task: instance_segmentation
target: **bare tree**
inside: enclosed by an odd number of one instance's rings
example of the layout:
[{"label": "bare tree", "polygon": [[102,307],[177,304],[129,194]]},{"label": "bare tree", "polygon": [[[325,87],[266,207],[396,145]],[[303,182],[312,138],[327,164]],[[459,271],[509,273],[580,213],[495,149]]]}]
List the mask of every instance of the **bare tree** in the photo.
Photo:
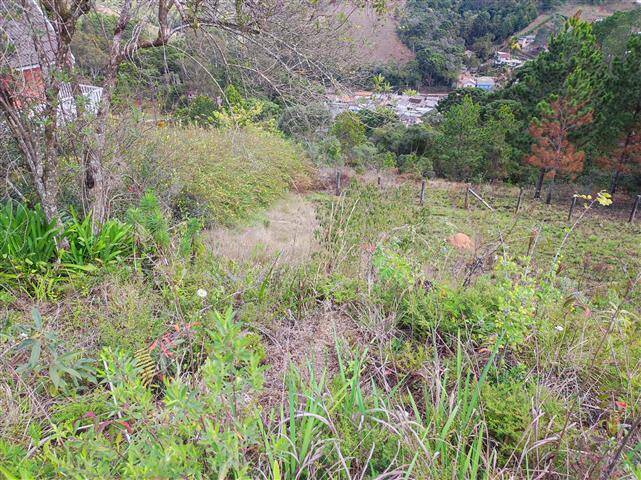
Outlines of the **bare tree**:
[{"label": "bare tree", "polygon": [[[280,94],[288,87],[303,85],[311,91],[302,79],[312,79],[317,86],[333,82],[332,69],[326,62],[331,55],[319,55],[331,37],[323,34],[336,26],[327,5],[303,0],[150,0],[144,1],[122,0],[114,13],[117,18],[111,36],[103,78],[99,88],[83,85],[71,51],[71,46],[81,18],[97,8],[92,0],[4,0],[0,5],[0,108],[8,128],[25,160],[35,190],[48,219],[59,220],[59,162],[61,157],[71,154],[81,159],[86,202],[97,226],[107,218],[110,181],[105,162],[109,147],[106,133],[112,112],[112,101],[120,66],[143,50],[167,46],[174,37],[188,34],[210,39],[228,68],[236,68],[260,82],[275,94]],[[376,0],[372,4],[380,8],[383,2]],[[244,61],[251,56],[253,63]]]}]

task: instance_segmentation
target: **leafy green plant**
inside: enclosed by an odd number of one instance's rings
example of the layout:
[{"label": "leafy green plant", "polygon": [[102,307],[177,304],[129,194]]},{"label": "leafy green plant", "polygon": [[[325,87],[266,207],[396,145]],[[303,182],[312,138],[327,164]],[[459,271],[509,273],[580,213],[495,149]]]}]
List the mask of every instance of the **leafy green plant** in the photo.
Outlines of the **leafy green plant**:
[{"label": "leafy green plant", "polygon": [[160,249],[165,249],[169,246],[170,240],[169,228],[167,220],[162,210],[157,197],[150,190],[141,197],[138,207],[127,210],[127,219],[133,226],[139,243],[145,245],[151,241]]},{"label": "leafy green plant", "polygon": [[381,282],[386,285],[391,286],[399,291],[407,290],[412,288],[418,278],[415,266],[410,263],[407,258],[389,248],[378,247],[374,253],[372,259],[372,263],[376,271]]},{"label": "leafy green plant", "polygon": [[131,254],[133,246],[131,227],[117,220],[108,220],[100,226],[100,230],[94,234],[91,215],[87,215],[84,219],[80,220],[76,212],[71,210],[71,220],[65,225],[64,236],[68,241],[69,245],[68,250],[62,251],[62,261],[76,265],[83,265],[97,263],[104,265],[112,263]]},{"label": "leafy green plant", "polygon": [[22,373],[31,372],[37,374],[46,372],[49,380],[55,389],[66,389],[70,382],[77,387],[81,381],[96,382],[92,360],[80,356],[78,352],[72,351],[65,351],[60,341],[53,332],[45,329],[40,312],[36,309],[32,309],[33,325],[26,328],[22,333],[26,338],[16,346],[16,353],[29,352],[28,360],[19,366],[17,372]]},{"label": "leafy green plant", "polygon": [[5,203],[0,212],[0,278],[13,279],[36,273],[42,272],[50,268],[50,264],[56,257],[57,250],[56,243],[56,236],[60,233],[54,222],[48,222],[40,205],[30,208],[23,204],[10,201]]}]

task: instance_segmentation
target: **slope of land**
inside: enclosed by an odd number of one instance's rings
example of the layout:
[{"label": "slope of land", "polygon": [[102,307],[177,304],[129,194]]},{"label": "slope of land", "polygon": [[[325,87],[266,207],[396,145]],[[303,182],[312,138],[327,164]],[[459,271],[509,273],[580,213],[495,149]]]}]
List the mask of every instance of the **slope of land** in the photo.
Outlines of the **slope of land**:
[{"label": "slope of land", "polygon": [[413,59],[415,55],[400,40],[396,31],[398,24],[394,14],[398,9],[402,9],[405,1],[397,0],[390,3],[386,13],[379,15],[369,7],[360,9],[350,5],[344,4],[338,7],[337,11],[345,15],[348,19],[343,32],[348,42],[352,42],[358,49],[358,60],[364,63],[386,64],[391,63],[404,64]]},{"label": "slope of land", "polygon": [[597,5],[590,5],[574,1],[568,2],[556,7],[552,10],[541,14],[529,25],[524,29],[515,35],[519,36],[531,34],[536,34],[540,28],[546,26],[550,21],[556,17],[570,17],[578,14],[581,19],[591,22],[599,21],[610,16],[619,11],[630,11],[641,6],[636,0],[613,0]]},{"label": "slope of land", "polygon": [[313,235],[317,225],[314,206],[300,194],[291,194],[280,200],[249,226],[233,227],[221,227],[211,230],[205,234],[205,241],[209,248],[215,253],[231,260],[240,262],[254,260],[276,261],[291,264],[305,262],[318,247]]}]

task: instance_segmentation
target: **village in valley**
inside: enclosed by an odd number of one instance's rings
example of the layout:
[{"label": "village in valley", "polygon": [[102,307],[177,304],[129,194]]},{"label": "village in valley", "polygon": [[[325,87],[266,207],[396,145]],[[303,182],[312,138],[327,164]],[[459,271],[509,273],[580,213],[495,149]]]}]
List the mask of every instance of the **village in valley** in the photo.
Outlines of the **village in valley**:
[{"label": "village in valley", "polygon": [[[352,92],[328,92],[327,97],[327,103],[333,116],[346,111],[356,112],[367,109],[383,108],[390,108],[404,125],[415,125],[423,122],[422,118],[434,110],[439,102],[450,94],[453,89],[448,89],[444,91],[432,92],[426,91],[422,92],[407,90],[395,93],[360,90]],[[506,83],[511,77],[514,71],[522,66],[526,60],[546,50],[546,44],[536,40],[536,35],[528,34],[516,38],[506,51],[497,51],[493,58],[480,67],[473,70],[465,69],[459,74],[454,88],[476,88],[488,92],[492,91]]]}]

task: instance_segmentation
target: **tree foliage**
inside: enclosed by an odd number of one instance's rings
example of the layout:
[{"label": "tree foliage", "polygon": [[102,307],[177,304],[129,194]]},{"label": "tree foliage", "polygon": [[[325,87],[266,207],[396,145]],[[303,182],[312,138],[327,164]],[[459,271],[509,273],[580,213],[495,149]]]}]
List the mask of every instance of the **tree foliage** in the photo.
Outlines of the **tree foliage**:
[{"label": "tree foliage", "polygon": [[608,94],[603,114],[597,127],[597,133],[600,137],[601,150],[605,153],[598,161],[601,167],[612,171],[612,182],[610,188],[612,195],[616,191],[620,175],[638,171],[641,166],[641,80],[641,35],[637,35],[630,38],[625,52],[614,59],[612,71],[607,80],[606,87]]},{"label": "tree foliage", "polygon": [[571,133],[592,122],[593,116],[592,112],[585,110],[584,104],[576,104],[565,98],[558,98],[549,103],[544,103],[540,106],[543,113],[541,120],[533,122],[529,129],[535,143],[531,147],[532,155],[527,158],[528,163],[546,172],[552,180],[548,192],[547,203],[551,202],[554,180],[557,174],[571,174],[576,175],[584,169],[585,155],[584,151],[578,151],[570,139]]},{"label": "tree foliage", "polygon": [[399,27],[399,35],[403,42],[416,53],[416,65],[411,66],[419,71],[424,82],[429,85],[450,85],[454,82],[464,62],[466,50],[471,50],[478,59],[485,60],[491,56],[495,45],[505,40],[515,32],[524,28],[538,15],[538,6],[535,0],[488,0],[481,2],[474,0],[409,0],[405,7],[405,12]]}]

